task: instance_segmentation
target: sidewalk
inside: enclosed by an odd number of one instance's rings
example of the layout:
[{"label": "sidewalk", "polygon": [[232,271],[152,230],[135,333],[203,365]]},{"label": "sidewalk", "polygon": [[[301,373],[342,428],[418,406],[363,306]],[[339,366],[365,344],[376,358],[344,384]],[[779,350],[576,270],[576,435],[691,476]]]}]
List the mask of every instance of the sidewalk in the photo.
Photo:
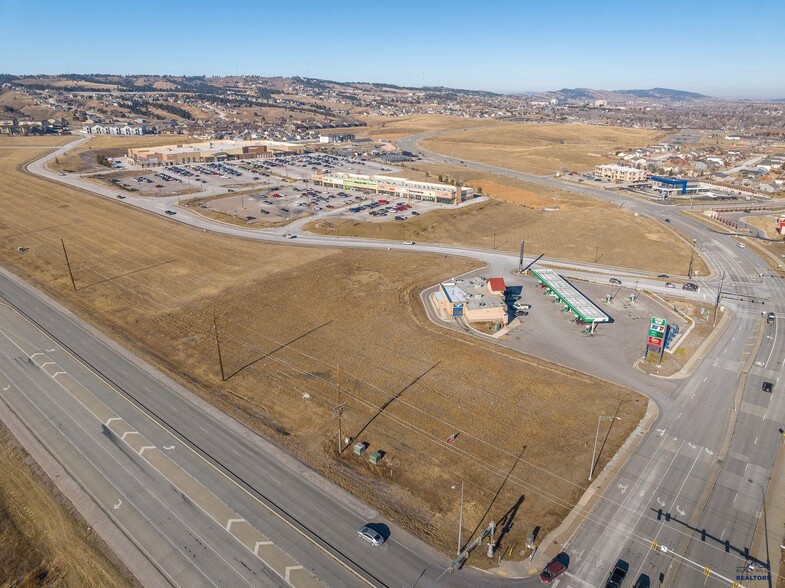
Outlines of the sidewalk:
[{"label": "sidewalk", "polygon": [[751,554],[756,555],[759,560],[769,560],[773,586],[780,586],[779,577],[781,570],[783,551],[785,547],[785,452],[781,450],[785,437],[783,437],[765,492],[765,497],[764,515],[758,519],[750,550]]},{"label": "sidewalk", "polygon": [[529,560],[509,562],[504,560],[500,566],[491,571],[501,576],[522,577],[539,573],[554,557],[564,550],[565,545],[588,517],[602,497],[602,492],[622,468],[659,417],[659,408],[653,400],[649,400],[646,413],[638,426],[628,438],[619,450],[596,476],[579,501],[559,526],[539,542],[533,555]]}]

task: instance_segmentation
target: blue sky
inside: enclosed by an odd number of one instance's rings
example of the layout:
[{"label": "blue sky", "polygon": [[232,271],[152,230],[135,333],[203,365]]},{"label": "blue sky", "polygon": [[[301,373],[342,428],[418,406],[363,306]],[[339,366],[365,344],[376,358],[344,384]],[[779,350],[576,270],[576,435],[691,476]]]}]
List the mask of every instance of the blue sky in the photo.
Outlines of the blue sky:
[{"label": "blue sky", "polygon": [[785,8],[781,1],[695,0],[646,2],[530,1],[370,1],[311,0],[182,2],[177,0],[153,2],[0,0],[0,73],[128,73],[216,75],[240,73],[267,76],[299,75],[346,81],[373,81],[415,86],[436,85],[507,92],[582,87],[605,89],[669,87],[724,97],[785,97]]}]

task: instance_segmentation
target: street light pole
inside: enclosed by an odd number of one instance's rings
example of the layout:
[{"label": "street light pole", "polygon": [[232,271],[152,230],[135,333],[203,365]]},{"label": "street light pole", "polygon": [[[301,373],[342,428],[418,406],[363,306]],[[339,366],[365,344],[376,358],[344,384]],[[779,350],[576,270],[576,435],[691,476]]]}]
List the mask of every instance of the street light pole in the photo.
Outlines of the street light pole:
[{"label": "street light pole", "polygon": [[596,433],[595,437],[594,448],[591,461],[588,480],[590,481],[592,480],[595,464],[596,450],[598,439],[600,424],[601,420],[621,420],[621,417],[613,416],[598,416],[598,421]]},{"label": "street light pole", "polygon": [[770,569],[770,558],[768,536],[767,516],[766,509],[766,493],[764,487],[759,483],[752,480],[748,478],[748,482],[752,483],[760,488],[762,493],[762,507],[764,523],[765,546],[766,548],[766,559],[767,569]]}]

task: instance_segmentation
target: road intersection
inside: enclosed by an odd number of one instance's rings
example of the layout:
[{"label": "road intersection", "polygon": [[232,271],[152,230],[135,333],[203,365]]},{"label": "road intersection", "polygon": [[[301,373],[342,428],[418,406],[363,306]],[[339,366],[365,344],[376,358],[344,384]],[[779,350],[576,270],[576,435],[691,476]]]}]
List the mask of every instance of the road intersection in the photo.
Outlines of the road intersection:
[{"label": "road intersection", "polygon": [[[352,530],[374,514],[334,489],[303,488],[304,473],[289,474],[274,468],[281,455],[268,456],[233,423],[216,416],[162,376],[88,329],[62,309],[4,273],[0,275],[0,290],[13,308],[35,318],[39,332],[28,351],[11,334],[27,330],[10,308],[2,311],[0,323],[6,342],[0,349],[10,387],[35,382],[49,399],[37,407],[17,392],[5,391],[2,397],[33,425],[85,443],[106,460],[124,460],[127,469],[142,468],[161,504],[149,504],[150,511],[168,522],[165,533],[143,522],[141,509],[132,523],[146,540],[154,541],[172,564],[159,567],[164,575],[187,574],[187,585],[210,585],[214,580],[201,569],[221,570],[238,585],[264,577],[272,585],[287,585],[286,572],[317,578],[328,585],[428,585],[446,565],[446,559],[397,528],[394,540],[380,556],[368,555],[355,543]],[[601,586],[617,558],[630,562],[630,574],[644,574],[666,586],[724,585],[751,561],[766,564],[765,554],[745,552],[751,547],[769,476],[781,443],[780,427],[785,420],[785,400],[781,392],[785,343],[782,329],[763,323],[761,309],[785,313],[785,290],[780,279],[767,275],[767,265],[749,249],[737,249],[734,238],[709,230],[705,225],[668,207],[671,224],[689,237],[702,240],[702,254],[714,272],[701,281],[701,293],[677,292],[690,299],[713,300],[724,273],[723,291],[736,294],[727,302],[731,323],[688,378],[669,382],[641,374],[639,382],[623,381],[654,399],[661,410],[658,420],[610,485],[600,489],[601,499],[593,510],[579,513],[584,523],[563,545],[542,545],[544,555],[564,547],[572,555],[568,573],[561,586]],[[415,250],[475,258],[502,276],[517,267],[517,255],[424,243],[411,246],[386,241],[326,237],[302,233],[299,226],[261,232],[219,223],[184,210],[172,219],[207,230],[280,243],[282,231],[296,232],[298,245]],[[154,455],[161,464],[184,452],[165,448],[185,446],[195,455],[178,466],[204,488],[240,514],[220,518],[199,516],[197,530],[175,522],[167,507],[189,522],[174,490],[180,487],[145,458]],[[68,398],[57,380],[68,377],[85,387],[110,411],[114,405],[106,397],[117,396],[176,438],[147,437],[153,450],[130,439],[144,426],[136,421],[128,431],[127,406],[108,424],[76,400]],[[663,215],[663,206],[612,192],[466,161],[471,168],[512,176],[614,202],[654,219]],[[628,270],[551,260],[564,275],[602,282],[616,275],[628,286],[639,281],[640,287],[665,293],[664,284],[651,275]],[[74,144],[59,149],[27,166],[34,173],[114,199],[116,192],[73,176],[61,176],[47,169],[44,164]],[[503,583],[503,579],[466,570],[444,578],[439,585],[478,586]],[[106,483],[100,498],[115,515],[127,516],[134,499],[124,499]],[[168,200],[130,196],[117,205],[133,205],[163,216]],[[290,565],[271,564],[254,552],[270,536]],[[264,501],[282,504],[290,493],[298,498],[283,508],[291,520],[273,522],[276,516],[258,514]],[[232,532],[235,517],[244,537],[258,532],[266,538],[244,544]],[[613,367],[599,362],[596,375],[615,381]],[[425,135],[400,142],[403,149],[422,152],[415,142]],[[71,360],[47,353],[63,343]],[[777,382],[774,395],[761,391],[762,380]],[[285,490],[276,489],[275,476],[290,476]],[[192,566],[186,565],[188,549],[194,550],[202,548]],[[429,153],[430,159],[456,164],[459,160]],[[68,448],[68,443],[52,438],[49,446]],[[150,493],[137,482],[134,496]],[[51,426],[69,420],[73,430]],[[68,463],[81,461],[76,455],[62,456]],[[99,392],[101,379],[113,384]],[[97,424],[104,429],[99,437],[92,430]],[[182,397],[182,405],[163,400]],[[566,354],[560,363],[571,365]]]}]

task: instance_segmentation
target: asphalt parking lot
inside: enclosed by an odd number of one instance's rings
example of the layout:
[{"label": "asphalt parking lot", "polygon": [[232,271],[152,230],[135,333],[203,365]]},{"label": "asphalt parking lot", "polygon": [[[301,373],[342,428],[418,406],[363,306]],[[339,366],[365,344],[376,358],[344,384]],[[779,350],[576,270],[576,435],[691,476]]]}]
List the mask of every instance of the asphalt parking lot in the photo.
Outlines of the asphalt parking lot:
[{"label": "asphalt parking lot", "polygon": [[[570,347],[578,361],[578,368],[582,362],[584,371],[594,373],[592,366],[597,354],[602,354],[605,360],[634,371],[633,364],[642,357],[648,334],[649,322],[652,317],[665,318],[670,323],[678,324],[683,333],[687,326],[686,321],[651,297],[641,294],[634,303],[628,300],[633,290],[616,286],[595,284],[576,280],[568,281],[613,320],[607,324],[598,324],[594,336],[582,335],[588,325],[575,322],[573,312],[563,312],[563,305],[545,294],[534,276],[503,275],[508,288],[513,290],[520,289],[521,303],[530,305],[526,316],[519,316],[520,326],[515,327],[500,339],[504,345],[528,354],[559,363],[566,345]],[[487,275],[487,269],[461,278],[468,279],[477,275]],[[605,297],[610,294],[615,295],[610,303],[605,302]],[[511,307],[510,318],[514,318],[515,312]]]}]

